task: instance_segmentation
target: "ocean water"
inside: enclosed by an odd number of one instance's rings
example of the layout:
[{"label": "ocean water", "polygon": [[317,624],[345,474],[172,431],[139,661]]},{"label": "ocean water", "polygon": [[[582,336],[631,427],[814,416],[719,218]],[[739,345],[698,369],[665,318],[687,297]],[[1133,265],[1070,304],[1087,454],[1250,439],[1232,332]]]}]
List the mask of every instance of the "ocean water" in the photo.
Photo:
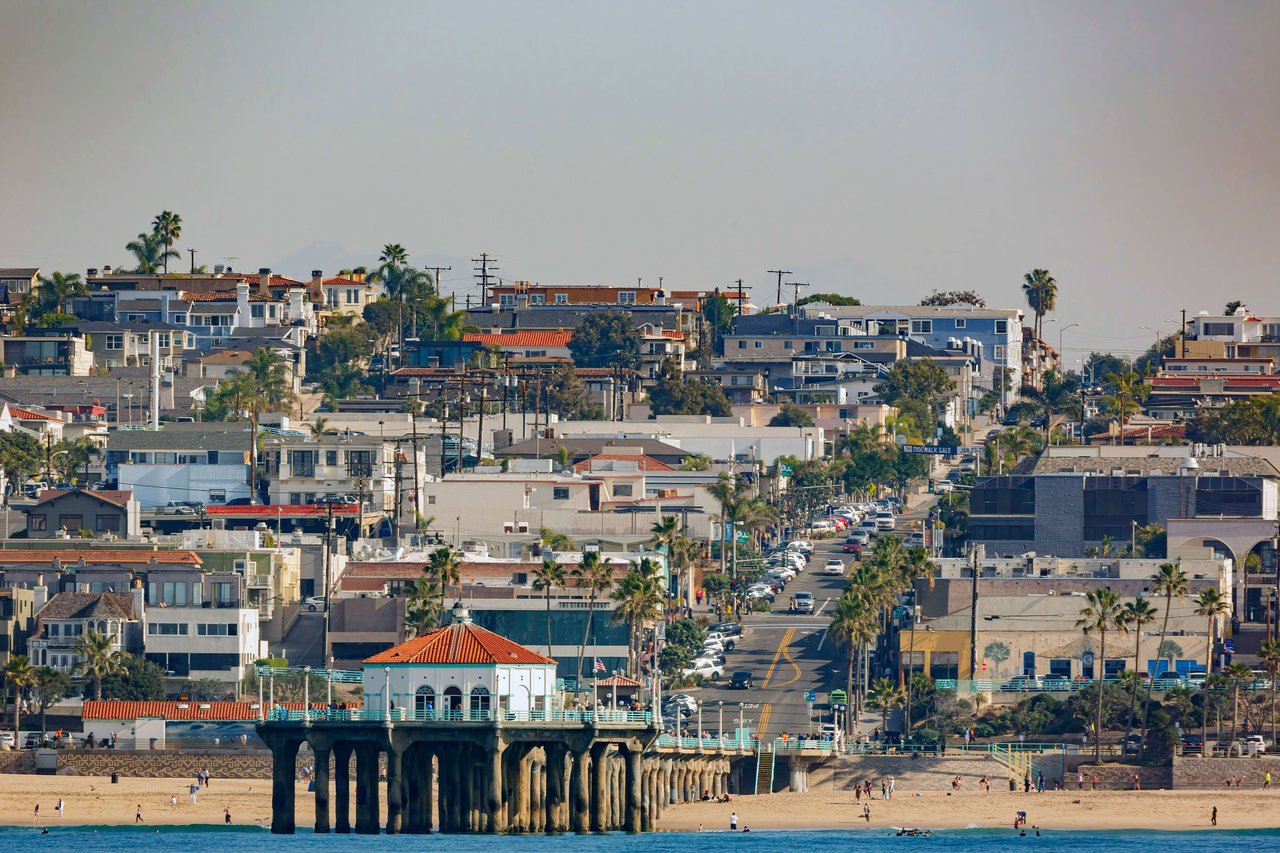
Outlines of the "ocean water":
[{"label": "ocean water", "polygon": [[584,836],[386,836],[337,835],[321,836],[303,832],[293,836],[275,836],[262,829],[247,827],[165,827],[145,829],[129,827],[52,827],[47,835],[34,828],[0,827],[0,851],[73,850],[79,853],[137,852],[140,848],[152,850],[208,850],[216,845],[217,853],[259,853],[280,851],[419,850],[439,845],[454,853],[487,853],[517,849],[525,853],[685,853],[696,850],[700,853],[771,853],[794,850],[798,853],[841,853],[925,847],[950,853],[998,853],[1034,845],[1043,850],[1087,853],[1149,853],[1156,844],[1162,853],[1240,853],[1257,851],[1280,842],[1280,830],[1157,832],[1131,830],[1107,832],[1079,831],[1043,831],[1042,837],[1020,837],[1011,830],[976,829],[936,831],[928,837],[897,837],[890,827],[848,831],[790,832],[783,831],[623,834]]}]

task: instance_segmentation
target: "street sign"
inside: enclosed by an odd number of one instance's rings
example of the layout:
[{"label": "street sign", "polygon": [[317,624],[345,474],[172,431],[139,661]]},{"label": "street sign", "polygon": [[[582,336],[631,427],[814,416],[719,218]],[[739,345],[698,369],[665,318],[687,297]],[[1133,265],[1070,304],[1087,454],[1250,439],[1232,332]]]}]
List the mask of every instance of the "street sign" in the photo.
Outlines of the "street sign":
[{"label": "street sign", "polygon": [[804,698],[806,702],[816,702],[816,690],[809,690],[804,694]]},{"label": "street sign", "polygon": [[790,477],[793,473],[793,469],[791,465],[780,461],[778,474],[782,477]]},{"label": "street sign", "polygon": [[953,456],[957,455],[959,448],[950,446],[930,445],[904,445],[901,450],[908,454],[925,454],[930,455]]},{"label": "street sign", "polygon": [[736,544],[748,544],[750,539],[748,530],[736,530]]}]

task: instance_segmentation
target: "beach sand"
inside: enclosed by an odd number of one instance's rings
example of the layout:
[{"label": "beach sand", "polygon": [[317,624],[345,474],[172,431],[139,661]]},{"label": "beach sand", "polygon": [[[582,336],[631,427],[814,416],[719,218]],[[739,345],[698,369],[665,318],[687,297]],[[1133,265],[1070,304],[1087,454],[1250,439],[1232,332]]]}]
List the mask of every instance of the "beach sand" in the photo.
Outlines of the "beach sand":
[{"label": "beach sand", "polygon": [[[1220,829],[1280,827],[1280,791],[1064,791],[1039,794],[962,791],[958,793],[928,792],[918,797],[900,790],[891,801],[871,799],[872,827],[913,826],[928,828],[1010,828],[1017,810],[1026,810],[1029,824],[1046,829],[1142,829],[1173,830],[1210,829],[1210,811],[1217,805]],[[270,820],[270,781],[213,779],[192,807],[186,791],[191,779],[122,778],[115,786],[106,777],[0,775],[0,825],[32,825],[34,804],[40,803],[41,824],[132,824],[138,804],[148,825],[223,824],[223,808],[230,808],[235,825],[268,825]],[[844,792],[816,791],[808,793],[734,797],[730,804],[697,803],[669,806],[656,829],[666,831],[727,830],[731,811],[737,813],[741,829],[821,829],[866,828],[860,803]],[[309,832],[314,820],[313,799],[302,782],[297,785],[296,823],[299,832]],[[66,801],[66,817],[59,821],[55,808],[59,796]],[[170,807],[170,795],[178,796],[178,806]]]}]

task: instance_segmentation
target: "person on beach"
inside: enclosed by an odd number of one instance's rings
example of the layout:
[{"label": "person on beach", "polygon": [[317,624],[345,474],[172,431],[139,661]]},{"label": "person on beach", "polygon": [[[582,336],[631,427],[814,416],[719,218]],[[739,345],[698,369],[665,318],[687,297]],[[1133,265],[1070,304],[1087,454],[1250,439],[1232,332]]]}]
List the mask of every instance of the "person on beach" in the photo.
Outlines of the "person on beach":
[{"label": "person on beach", "polygon": [[1043,773],[1042,771],[1038,773],[1037,782],[1037,793],[1043,793],[1045,786],[1045,782]]},{"label": "person on beach", "polygon": [[224,823],[229,826],[232,822],[232,819],[229,807],[224,807]]},{"label": "person on beach", "polygon": [[1132,789],[1136,791],[1141,790],[1140,776],[1137,772],[1132,775]]},{"label": "person on beach", "polygon": [[1217,826],[1218,822],[1218,811],[1215,805],[1212,809],[1211,818],[1211,826]]},{"label": "person on beach", "polygon": [[1270,789],[1271,785],[1271,773],[1269,770],[1264,773],[1263,789]]},{"label": "person on beach", "polygon": [[141,810],[141,805],[137,804],[136,808],[135,819],[135,824],[138,824],[144,822]]},{"label": "person on beach", "polygon": [[889,797],[891,799],[896,790],[896,777],[890,775],[888,787]]},{"label": "person on beach", "polygon": [[855,787],[855,797],[856,801],[860,803],[862,798],[862,788],[860,784]]},{"label": "person on beach", "polygon": [[1031,779],[1029,771],[1024,773],[1023,785],[1024,789],[1024,793],[1029,793],[1031,788]]},{"label": "person on beach", "polygon": [[889,797],[887,784],[883,779],[881,785],[881,790],[882,800],[888,801]]},{"label": "person on beach", "polygon": [[1099,778],[1096,772],[1092,776],[1092,790],[1097,790],[1099,782]]},{"label": "person on beach", "polygon": [[1078,771],[1076,780],[1079,790],[1083,790],[1084,778],[1084,774]]},{"label": "person on beach", "polygon": [[736,812],[731,813],[729,825],[731,831],[736,831],[738,826],[738,820]]},{"label": "person on beach", "polygon": [[59,798],[57,802],[56,809],[59,819],[63,819],[64,815],[65,804],[63,799]]},{"label": "person on beach", "polygon": [[171,810],[176,810],[177,802],[177,798],[176,794],[172,794],[170,800]]},{"label": "person on beach", "polygon": [[36,803],[34,809],[34,825],[39,825],[40,821],[40,807],[38,803]]},{"label": "person on beach", "polygon": [[869,802],[863,804],[863,812],[864,820],[869,824],[871,817],[871,812]]},{"label": "person on beach", "polygon": [[985,792],[989,791],[989,780],[987,776],[983,775],[979,781],[979,789]]}]

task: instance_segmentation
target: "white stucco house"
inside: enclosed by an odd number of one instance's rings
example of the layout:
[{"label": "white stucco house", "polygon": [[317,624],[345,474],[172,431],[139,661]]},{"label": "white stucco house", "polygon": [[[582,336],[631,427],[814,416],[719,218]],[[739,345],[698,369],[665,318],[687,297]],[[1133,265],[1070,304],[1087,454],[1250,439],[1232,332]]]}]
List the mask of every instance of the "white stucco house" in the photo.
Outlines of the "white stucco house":
[{"label": "white stucco house", "polygon": [[487,720],[504,713],[534,719],[557,708],[556,661],[472,623],[468,610],[459,603],[453,609],[451,623],[363,660],[364,711],[367,717],[411,719],[449,718]]}]

